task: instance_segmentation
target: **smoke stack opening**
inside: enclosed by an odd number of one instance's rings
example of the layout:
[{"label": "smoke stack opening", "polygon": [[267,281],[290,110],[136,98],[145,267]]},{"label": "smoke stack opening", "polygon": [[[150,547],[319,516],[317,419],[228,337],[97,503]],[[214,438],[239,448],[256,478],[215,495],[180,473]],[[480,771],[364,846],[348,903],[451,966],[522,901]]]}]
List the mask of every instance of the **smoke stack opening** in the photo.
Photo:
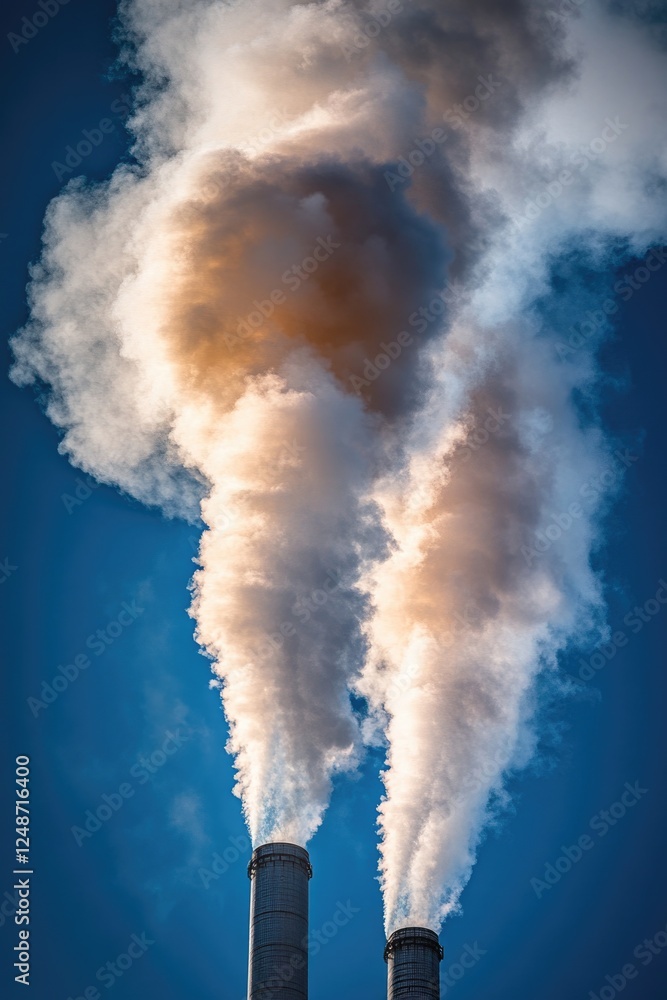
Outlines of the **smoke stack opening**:
[{"label": "smoke stack opening", "polygon": [[251,883],[248,1000],[308,1000],[308,886],[312,871],[308,852],[304,848],[288,843],[269,843],[256,848],[248,865],[248,873]]},{"label": "smoke stack opening", "polygon": [[388,1000],[440,1000],[439,964],[443,957],[444,952],[436,933],[429,929],[420,927],[411,927],[398,929],[390,937],[385,947],[384,958],[388,965],[388,985],[387,996]]}]

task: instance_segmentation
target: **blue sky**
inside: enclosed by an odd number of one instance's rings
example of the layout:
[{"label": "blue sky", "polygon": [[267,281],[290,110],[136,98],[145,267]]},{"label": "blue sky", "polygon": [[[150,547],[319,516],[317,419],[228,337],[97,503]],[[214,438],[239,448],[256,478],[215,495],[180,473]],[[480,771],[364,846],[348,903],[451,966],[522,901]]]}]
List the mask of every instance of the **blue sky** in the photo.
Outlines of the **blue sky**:
[{"label": "blue sky", "polygon": [[[104,486],[92,490],[57,450],[57,434],[29,390],[21,390],[0,379],[5,478],[0,559],[5,559],[0,601],[4,630],[2,785],[5,805],[0,894],[11,890],[12,786],[15,755],[30,755],[34,870],[31,904],[32,996],[41,1000],[73,1000],[93,985],[116,1000],[145,997],[242,1000],[246,979],[248,899],[245,837],[218,695],[208,688],[209,667],[192,639],[193,623],[186,612],[196,533],[191,526],[164,518]],[[608,519],[608,547],[597,557],[606,582],[610,626],[625,635],[612,659],[575,695],[550,710],[545,742],[535,766],[512,784],[512,807],[486,837],[458,915],[443,928],[445,976],[469,944],[480,958],[460,980],[443,980],[443,996],[544,1000],[598,996],[629,962],[639,971],[624,989],[624,997],[651,1000],[665,997],[667,955],[634,950],[667,927],[667,879],[664,863],[665,680],[664,661],[665,610],[650,603],[667,577],[664,518],[666,477],[662,440],[666,420],[664,323],[667,295],[664,273],[660,270],[627,302],[619,301],[617,332],[602,354],[610,385],[605,411],[607,425],[638,457],[627,472],[625,488]],[[112,2],[71,0],[16,53],[7,37],[35,7],[11,0],[3,10],[4,148],[2,171],[3,372],[11,363],[6,340],[26,319],[27,266],[38,257],[44,208],[65,182],[53,165],[105,118],[114,125],[80,167],[91,180],[105,178],[127,150],[122,114],[129,81],[110,78]],[[322,928],[342,902],[350,921],[311,958],[311,995],[318,1000],[344,996],[381,1000],[385,990],[384,942],[374,829],[382,757],[370,752],[357,780],[339,780],[323,826],[310,845],[315,874],[311,884],[312,928]],[[22,995],[11,968],[16,929],[2,910],[0,969],[3,995]],[[549,888],[539,888],[548,866],[585,835],[593,845]],[[78,655],[89,661],[49,705],[29,704]],[[96,972],[127,951],[134,935],[149,943],[121,976],[99,980]],[[106,800],[120,805],[92,836],[76,838],[72,831]],[[626,783],[643,791],[618,819]],[[227,869],[210,879],[215,856],[227,852]],[[627,613],[649,601],[641,629]],[[582,669],[578,653],[561,665],[571,675]]]}]

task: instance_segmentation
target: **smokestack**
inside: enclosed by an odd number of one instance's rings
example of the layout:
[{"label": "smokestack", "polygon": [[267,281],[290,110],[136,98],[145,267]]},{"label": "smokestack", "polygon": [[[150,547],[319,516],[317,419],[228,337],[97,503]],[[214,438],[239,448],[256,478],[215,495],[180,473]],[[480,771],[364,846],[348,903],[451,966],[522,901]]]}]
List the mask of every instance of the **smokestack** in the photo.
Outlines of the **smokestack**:
[{"label": "smokestack", "polygon": [[308,1000],[308,882],[312,875],[309,854],[304,848],[288,843],[270,843],[258,847],[253,853],[248,869],[251,885],[248,1000]]},{"label": "smokestack", "polygon": [[411,927],[398,929],[390,936],[385,949],[384,956],[388,966],[388,1000],[440,1000],[439,964],[443,957],[443,950],[436,933],[429,929],[420,927]]}]

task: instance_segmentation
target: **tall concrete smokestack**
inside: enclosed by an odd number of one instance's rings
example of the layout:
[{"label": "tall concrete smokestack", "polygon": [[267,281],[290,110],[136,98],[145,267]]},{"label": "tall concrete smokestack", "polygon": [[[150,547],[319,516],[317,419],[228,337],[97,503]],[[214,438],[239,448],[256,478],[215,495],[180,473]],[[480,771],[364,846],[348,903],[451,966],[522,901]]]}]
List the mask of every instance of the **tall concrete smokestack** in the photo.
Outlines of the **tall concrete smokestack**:
[{"label": "tall concrete smokestack", "polygon": [[440,1000],[439,965],[444,953],[436,933],[431,930],[419,927],[400,928],[392,934],[387,943],[384,956],[388,966],[388,1000]]},{"label": "tall concrete smokestack", "polygon": [[248,1000],[308,1000],[308,883],[312,873],[308,852],[304,848],[288,843],[270,843],[259,847],[254,851],[248,869],[251,885],[250,934]]}]

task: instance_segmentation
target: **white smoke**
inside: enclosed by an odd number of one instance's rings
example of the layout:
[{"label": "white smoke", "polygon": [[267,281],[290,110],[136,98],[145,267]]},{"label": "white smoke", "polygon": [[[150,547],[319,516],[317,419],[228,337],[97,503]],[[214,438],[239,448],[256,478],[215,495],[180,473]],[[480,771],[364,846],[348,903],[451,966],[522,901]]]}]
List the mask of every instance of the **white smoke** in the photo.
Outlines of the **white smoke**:
[{"label": "white smoke", "polygon": [[[620,23],[591,4],[586,17],[571,22],[571,46],[580,61],[575,77],[524,112],[511,136],[471,136],[471,170],[478,196],[493,198],[503,218],[480,260],[470,293],[461,299],[446,340],[436,348],[437,387],[408,438],[403,479],[384,479],[375,493],[398,547],[369,581],[378,610],[371,627],[373,651],[360,686],[386,726],[389,748],[385,798],[380,807],[381,859],[387,931],[414,924],[437,928],[457,906],[485,826],[504,798],[504,776],[525,764],[534,752],[535,736],[531,728],[536,673],[557,668],[557,653],[603,624],[602,583],[591,567],[591,554],[600,542],[601,513],[624,472],[623,456],[607,445],[595,419],[597,369],[593,352],[607,329],[602,299],[588,296],[573,280],[558,297],[550,283],[555,264],[568,253],[600,271],[621,260],[625,251],[640,255],[667,235],[666,205],[656,195],[666,176],[666,145],[660,125],[665,119],[665,56],[634,24]],[[617,74],[620,61],[632,68],[627,76]],[[577,394],[588,406],[588,418],[576,404]],[[585,335],[571,336],[588,319]]]},{"label": "white smoke", "polygon": [[[63,434],[61,448],[77,466],[143,500],[204,524],[192,609],[199,639],[219,679],[244,810],[255,844],[278,838],[305,844],[323,819],[334,774],[357,766],[364,730],[384,730],[389,753],[380,816],[387,930],[417,922],[434,928],[456,907],[490,811],[503,801],[503,778],[535,752],[531,720],[538,672],[556,669],[557,653],[602,622],[602,583],[590,567],[616,459],[596,420],[596,348],[605,324],[577,350],[559,350],[567,329],[596,299],[579,277],[578,264],[595,273],[666,238],[665,207],[657,197],[666,177],[664,58],[659,34],[631,14],[589,0],[580,16],[554,20],[547,4],[414,0],[391,12],[379,2],[125,0],[121,7],[125,56],[144,76],[132,121],[137,165],[119,167],[107,185],[74,181],[48,209],[42,260],[32,275],[30,324],[14,339],[16,381],[47,386],[49,415]],[[371,709],[363,724],[351,707],[350,692],[363,693]]]}]

